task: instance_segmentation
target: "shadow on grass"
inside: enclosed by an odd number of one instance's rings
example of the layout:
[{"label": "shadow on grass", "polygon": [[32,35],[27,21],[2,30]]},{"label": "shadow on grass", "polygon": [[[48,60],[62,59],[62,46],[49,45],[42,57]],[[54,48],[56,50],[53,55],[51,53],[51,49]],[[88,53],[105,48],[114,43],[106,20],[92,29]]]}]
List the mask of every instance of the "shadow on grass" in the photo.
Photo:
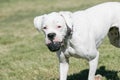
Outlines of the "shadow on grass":
[{"label": "shadow on grass", "polygon": [[[99,74],[106,78],[106,80],[120,80],[120,76],[118,76],[118,74],[120,71],[107,70],[106,71],[105,66],[101,66],[97,71],[96,74]],[[72,75],[69,75],[67,80],[87,80],[88,76],[88,74],[89,70],[87,69],[85,70],[79,72],[81,73],[76,73]]]},{"label": "shadow on grass", "polygon": [[[107,70],[106,71],[105,66],[101,66],[98,70],[97,68],[96,76],[98,74],[103,75],[101,76],[106,78],[106,80],[120,80],[120,76],[118,76],[118,73],[120,73],[120,71]],[[77,73],[67,76],[67,80],[87,80],[88,78],[88,74],[89,70],[87,69],[82,71],[81,71],[78,73]],[[53,79],[51,80],[55,80],[57,79]],[[59,80],[58,78],[57,80]]]}]

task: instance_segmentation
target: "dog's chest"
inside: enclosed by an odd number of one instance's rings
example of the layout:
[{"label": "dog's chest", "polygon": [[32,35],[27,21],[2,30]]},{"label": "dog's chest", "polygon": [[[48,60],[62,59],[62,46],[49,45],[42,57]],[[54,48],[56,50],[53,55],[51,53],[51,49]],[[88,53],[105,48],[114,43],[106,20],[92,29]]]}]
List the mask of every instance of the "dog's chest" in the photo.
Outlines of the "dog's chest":
[{"label": "dog's chest", "polygon": [[84,58],[85,57],[84,54],[81,49],[77,50],[75,46],[71,43],[69,43],[66,49],[64,54],[66,55],[64,56],[71,57],[80,58]]},{"label": "dog's chest", "polygon": [[70,57],[81,58],[81,56],[77,54],[76,53],[75,49],[71,47],[68,47],[65,52],[66,53],[64,53],[66,57]]}]

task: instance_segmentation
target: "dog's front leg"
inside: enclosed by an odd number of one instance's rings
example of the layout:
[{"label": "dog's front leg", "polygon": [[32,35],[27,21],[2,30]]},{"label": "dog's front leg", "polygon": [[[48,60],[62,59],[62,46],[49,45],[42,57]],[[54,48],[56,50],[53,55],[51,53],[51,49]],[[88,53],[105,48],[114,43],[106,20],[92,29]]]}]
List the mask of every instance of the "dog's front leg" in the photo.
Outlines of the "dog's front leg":
[{"label": "dog's front leg", "polygon": [[89,67],[90,65],[89,73],[88,80],[95,80],[95,73],[97,68],[99,55],[99,54],[98,50],[96,53],[96,57],[93,59],[89,61]]},{"label": "dog's front leg", "polygon": [[69,58],[67,56],[66,58],[63,52],[58,52],[58,54],[57,52],[60,64],[60,80],[67,80],[67,74],[69,66]]},{"label": "dog's front leg", "polygon": [[60,63],[60,80],[67,80],[67,76],[68,68],[69,67],[68,63]]}]

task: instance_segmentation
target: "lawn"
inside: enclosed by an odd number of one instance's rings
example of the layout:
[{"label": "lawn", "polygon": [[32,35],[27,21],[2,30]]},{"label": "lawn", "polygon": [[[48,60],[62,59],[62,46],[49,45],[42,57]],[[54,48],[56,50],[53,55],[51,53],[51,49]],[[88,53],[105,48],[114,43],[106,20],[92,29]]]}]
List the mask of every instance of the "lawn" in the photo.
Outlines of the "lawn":
[{"label": "lawn", "polygon": [[[70,11],[74,12],[72,11],[82,10],[99,3],[110,1],[120,1],[120,0],[0,0],[0,80],[58,80],[59,76],[59,65],[58,60],[55,53],[50,52],[44,44],[44,37],[40,31],[40,33],[34,28],[33,21],[34,17],[36,16],[55,11],[65,11],[63,10]],[[100,57],[99,62],[97,73],[103,75],[103,80],[120,80],[120,49],[115,47],[111,46],[107,37],[106,38],[103,43],[99,49],[100,53]],[[71,58],[70,61],[70,69],[68,75],[68,80],[87,80],[87,76],[89,67],[87,61],[83,59],[79,59]]]}]

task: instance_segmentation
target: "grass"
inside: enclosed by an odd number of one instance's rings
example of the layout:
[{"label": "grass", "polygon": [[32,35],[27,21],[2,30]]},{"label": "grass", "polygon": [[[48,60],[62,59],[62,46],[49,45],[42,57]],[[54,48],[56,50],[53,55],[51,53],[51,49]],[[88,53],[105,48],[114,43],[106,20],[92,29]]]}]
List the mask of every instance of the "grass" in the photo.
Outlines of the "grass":
[{"label": "grass", "polygon": [[[33,24],[33,19],[34,17],[42,14],[49,13],[55,11],[64,11],[62,10],[75,11],[85,9],[96,4],[108,1],[111,1],[109,0],[88,0],[90,1],[84,0],[33,0],[0,0],[0,80],[56,80],[59,78],[58,74],[59,76],[58,67],[59,69],[58,63],[59,65],[58,60],[55,53],[52,53],[48,50],[44,44],[44,36],[36,31]],[[120,70],[120,49],[114,47],[109,44],[108,38],[106,38],[103,43],[99,49],[100,53],[100,57],[99,62],[97,73],[103,75],[103,80],[120,80],[120,72],[116,72]],[[70,69],[68,75],[68,80],[86,80],[88,72],[88,64],[86,60],[80,59],[71,58],[70,61]],[[113,1],[120,1],[120,0],[110,0]]]}]

